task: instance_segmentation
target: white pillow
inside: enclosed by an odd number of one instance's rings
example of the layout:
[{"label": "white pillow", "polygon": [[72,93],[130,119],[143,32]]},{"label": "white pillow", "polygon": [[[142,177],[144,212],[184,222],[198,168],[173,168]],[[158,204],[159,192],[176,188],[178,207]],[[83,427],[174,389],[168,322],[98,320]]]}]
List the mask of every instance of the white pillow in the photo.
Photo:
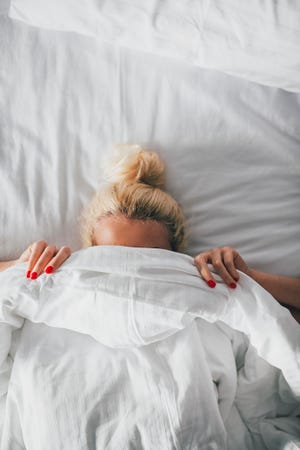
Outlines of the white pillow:
[{"label": "white pillow", "polygon": [[300,92],[300,3],[295,0],[254,0],[250,2],[237,0],[226,1],[218,0],[205,1],[183,0],[148,0],[144,2],[137,0],[112,0],[105,2],[98,0],[51,0],[12,0],[9,13],[11,18],[23,21],[31,25],[57,30],[73,31],[95,37],[101,40],[135,49],[169,57],[179,58],[202,67],[211,68],[267,85],[279,87],[291,91]]}]

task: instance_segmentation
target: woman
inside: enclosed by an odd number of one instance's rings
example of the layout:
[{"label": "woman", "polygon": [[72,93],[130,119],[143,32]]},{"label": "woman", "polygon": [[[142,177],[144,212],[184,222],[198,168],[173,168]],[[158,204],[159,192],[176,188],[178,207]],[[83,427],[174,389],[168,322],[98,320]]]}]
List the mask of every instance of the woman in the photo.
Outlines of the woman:
[{"label": "woman", "polygon": [[[118,147],[123,154],[118,155],[113,165],[107,168],[108,183],[100,192],[96,193],[82,213],[80,228],[83,248],[95,245],[113,245],[160,248],[173,251],[183,251],[186,245],[185,228],[185,220],[179,204],[167,193],[161,189],[164,183],[164,164],[156,153],[147,151],[136,145]],[[295,319],[300,323],[300,279],[270,274],[250,268],[234,248],[226,247],[210,249],[199,254],[194,258],[195,264],[200,274],[210,287],[214,289],[216,282],[208,267],[208,263],[212,264],[215,270],[230,288],[234,289],[239,279],[238,269],[252,278],[270,293],[280,303],[289,308]],[[17,260],[0,262],[0,271],[19,262],[28,262],[26,276],[34,281],[43,271],[49,275],[58,268],[71,254],[71,249],[66,246],[59,248],[41,240],[30,245]]]}]

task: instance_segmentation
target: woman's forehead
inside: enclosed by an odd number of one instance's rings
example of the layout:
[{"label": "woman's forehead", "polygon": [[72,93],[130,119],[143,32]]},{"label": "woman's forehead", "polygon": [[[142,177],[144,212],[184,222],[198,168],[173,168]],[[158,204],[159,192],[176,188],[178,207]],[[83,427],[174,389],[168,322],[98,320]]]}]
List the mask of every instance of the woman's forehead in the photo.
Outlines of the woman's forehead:
[{"label": "woman's forehead", "polygon": [[155,246],[164,248],[169,247],[169,243],[168,232],[164,224],[157,221],[149,220],[132,219],[121,215],[110,215],[99,218],[94,228],[94,240],[97,245],[116,245],[149,246]]}]

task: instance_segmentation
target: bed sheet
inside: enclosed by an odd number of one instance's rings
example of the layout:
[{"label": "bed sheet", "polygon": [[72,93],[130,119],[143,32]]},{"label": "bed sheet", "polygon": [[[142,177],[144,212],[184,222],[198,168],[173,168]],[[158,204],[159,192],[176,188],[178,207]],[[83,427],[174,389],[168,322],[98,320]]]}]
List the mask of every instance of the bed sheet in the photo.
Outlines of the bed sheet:
[{"label": "bed sheet", "polygon": [[81,210],[101,181],[100,158],[110,152],[112,143],[138,143],[158,152],[167,164],[167,190],[179,200],[186,216],[189,233],[189,243],[186,253],[193,255],[208,248],[230,245],[238,250],[249,266],[269,272],[300,277],[300,197],[299,156],[300,130],[299,126],[300,98],[298,94],[256,84],[212,70],[199,68],[180,61],[123,48],[74,33],[41,30],[10,19],[3,13],[0,18],[0,172],[1,188],[0,221],[2,233],[0,238],[1,260],[17,258],[28,244],[42,238],[57,245],[69,245],[74,252],[80,248],[78,218]]},{"label": "bed sheet", "polygon": [[102,41],[113,43],[140,51],[179,59],[206,68],[211,68],[266,85],[283,88],[293,92],[300,92],[300,79],[299,75],[300,65],[300,7],[298,0],[253,0],[249,2],[237,0],[151,0],[142,3],[138,0],[112,0],[108,2],[89,0],[51,0],[10,0],[9,16],[33,26],[57,30],[72,31],[94,37]]}]

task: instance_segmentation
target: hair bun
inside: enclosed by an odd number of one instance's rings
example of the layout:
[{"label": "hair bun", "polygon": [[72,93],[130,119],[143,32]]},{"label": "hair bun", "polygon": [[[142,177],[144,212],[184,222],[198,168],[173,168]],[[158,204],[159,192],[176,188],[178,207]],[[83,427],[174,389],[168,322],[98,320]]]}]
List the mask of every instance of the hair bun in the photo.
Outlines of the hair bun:
[{"label": "hair bun", "polygon": [[165,173],[164,163],[156,153],[147,150],[138,145],[128,145],[124,144],[115,146],[112,159],[108,161],[104,164],[104,168],[105,178],[112,183],[140,183],[147,184],[153,187],[161,187],[165,182],[164,171]]}]

